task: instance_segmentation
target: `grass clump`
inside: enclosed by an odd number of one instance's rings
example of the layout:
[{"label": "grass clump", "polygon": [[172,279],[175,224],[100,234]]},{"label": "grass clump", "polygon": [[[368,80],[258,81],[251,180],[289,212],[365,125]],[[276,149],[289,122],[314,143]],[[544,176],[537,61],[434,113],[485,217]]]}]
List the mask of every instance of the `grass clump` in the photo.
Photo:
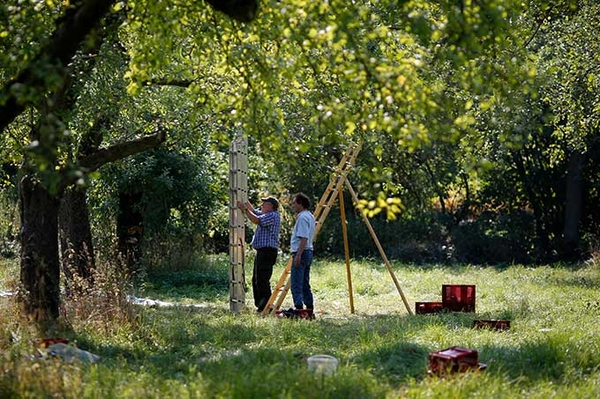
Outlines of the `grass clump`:
[{"label": "grass clump", "polygon": [[[114,295],[105,303],[88,293],[90,303],[77,309],[76,304],[65,304],[65,328],[58,330],[78,346],[102,357],[98,364],[68,363],[56,358],[38,358],[31,342],[38,334],[16,315],[10,299],[2,298],[1,319],[10,321],[0,328],[0,347],[2,354],[0,397],[82,397],[265,398],[375,398],[390,397],[439,398],[475,396],[541,398],[599,397],[600,391],[600,337],[598,290],[600,286],[600,266],[596,261],[578,265],[484,267],[393,264],[394,272],[409,302],[441,300],[441,284],[475,284],[477,288],[476,313],[445,313],[434,315],[409,315],[384,264],[376,261],[351,262],[355,313],[350,313],[345,263],[318,259],[313,265],[312,280],[318,314],[316,321],[297,321],[258,317],[252,310],[231,314],[228,303],[227,258],[208,259],[195,269],[147,274],[144,283],[122,291],[169,302],[174,306],[134,306]],[[440,378],[427,375],[429,353],[455,345],[478,350],[480,361],[487,364],[487,371],[463,373]],[[331,376],[320,376],[307,371],[307,357],[321,353],[339,358],[338,372]],[[470,328],[474,319],[510,319],[512,328],[503,332]],[[94,303],[104,307],[112,306],[112,312],[92,311]],[[8,266],[1,279],[10,280],[15,269]],[[279,261],[273,279],[279,277],[286,259]],[[116,289],[116,280],[100,289]],[[252,300],[248,291],[247,304],[251,308]],[[291,306],[289,295],[283,306]]]}]

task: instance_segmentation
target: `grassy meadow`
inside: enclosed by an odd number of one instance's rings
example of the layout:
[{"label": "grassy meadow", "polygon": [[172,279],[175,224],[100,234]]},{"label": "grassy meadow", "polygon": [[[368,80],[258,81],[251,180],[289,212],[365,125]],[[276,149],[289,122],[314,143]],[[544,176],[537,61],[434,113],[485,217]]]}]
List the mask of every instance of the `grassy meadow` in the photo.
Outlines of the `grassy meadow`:
[{"label": "grassy meadow", "polygon": [[[11,297],[0,297],[0,397],[55,398],[460,398],[471,397],[500,398],[600,398],[600,260],[578,265],[484,267],[392,264],[396,275],[413,311],[415,301],[441,301],[441,284],[476,284],[476,313],[447,313],[432,315],[409,315],[384,264],[378,260],[355,261],[351,264],[355,313],[350,312],[348,287],[344,262],[315,259],[311,277],[318,316],[315,321],[262,318],[252,311],[251,291],[247,296],[248,311],[233,315],[228,307],[227,257],[206,258],[196,269],[153,273],[131,287],[124,286],[121,279],[108,277],[97,284],[102,287],[64,305],[64,317],[54,333],[101,357],[99,363],[68,362],[55,357],[43,357],[32,341],[40,336],[20,317]],[[457,345],[479,351],[479,361],[488,365],[485,371],[462,373],[440,378],[428,375],[428,353]],[[329,354],[340,360],[337,372],[331,376],[316,375],[307,370],[307,358],[316,354]],[[12,290],[19,274],[16,262],[0,261],[0,292]],[[474,319],[510,319],[512,328],[503,332],[470,328]],[[177,306],[139,306],[123,300],[125,293],[171,303]],[[286,259],[280,259],[272,281],[279,277]],[[284,303],[285,308],[291,306],[291,294]]]}]

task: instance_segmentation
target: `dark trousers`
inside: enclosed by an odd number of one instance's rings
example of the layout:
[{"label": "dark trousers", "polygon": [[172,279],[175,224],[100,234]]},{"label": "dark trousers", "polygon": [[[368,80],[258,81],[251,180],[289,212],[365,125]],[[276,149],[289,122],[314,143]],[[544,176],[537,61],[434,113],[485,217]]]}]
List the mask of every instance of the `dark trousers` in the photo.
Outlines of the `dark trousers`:
[{"label": "dark trousers", "polygon": [[271,290],[270,281],[273,271],[273,267],[276,262],[278,250],[275,248],[262,248],[256,250],[256,255],[254,260],[254,264],[252,280],[252,284],[254,300],[255,305],[258,311],[262,311],[266,305],[272,293]]}]

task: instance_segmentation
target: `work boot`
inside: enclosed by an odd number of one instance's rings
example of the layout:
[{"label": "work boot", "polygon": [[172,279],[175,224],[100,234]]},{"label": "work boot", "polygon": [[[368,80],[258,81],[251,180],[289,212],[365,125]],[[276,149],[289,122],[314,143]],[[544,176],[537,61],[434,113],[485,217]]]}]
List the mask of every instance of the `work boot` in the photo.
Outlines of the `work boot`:
[{"label": "work boot", "polygon": [[314,314],[313,309],[301,309],[303,310],[298,310],[298,318],[303,319],[310,320],[314,320],[315,318]]}]

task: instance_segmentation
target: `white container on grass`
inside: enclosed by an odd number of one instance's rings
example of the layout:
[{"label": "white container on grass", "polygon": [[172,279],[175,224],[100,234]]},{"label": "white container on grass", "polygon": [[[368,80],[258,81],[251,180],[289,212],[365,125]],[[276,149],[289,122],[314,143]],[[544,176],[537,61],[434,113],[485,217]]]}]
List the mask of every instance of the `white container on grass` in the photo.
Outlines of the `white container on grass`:
[{"label": "white container on grass", "polygon": [[331,375],[335,373],[337,369],[338,363],[338,359],[332,356],[323,354],[318,354],[313,356],[312,356],[307,359],[308,365],[308,370],[316,373],[317,374],[327,375]]}]

